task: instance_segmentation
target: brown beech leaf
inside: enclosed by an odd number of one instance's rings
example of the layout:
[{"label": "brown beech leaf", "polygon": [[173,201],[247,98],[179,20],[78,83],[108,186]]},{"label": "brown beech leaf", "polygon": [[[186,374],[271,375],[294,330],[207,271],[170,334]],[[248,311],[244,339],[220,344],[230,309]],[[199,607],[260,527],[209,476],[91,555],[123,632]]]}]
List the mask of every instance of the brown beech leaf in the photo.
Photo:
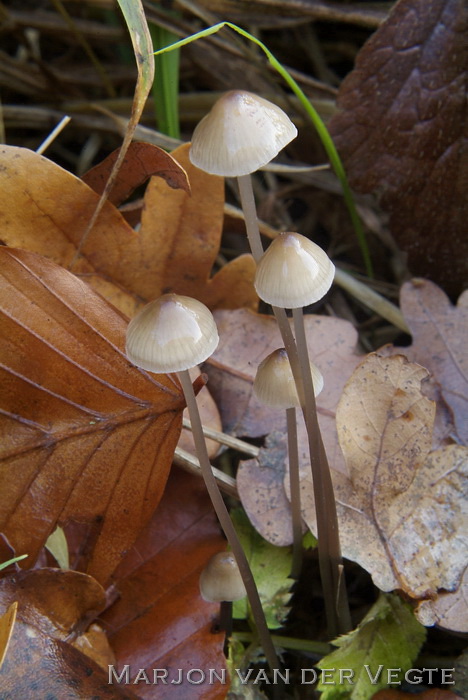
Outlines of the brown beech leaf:
[{"label": "brown beech leaf", "polygon": [[[211,307],[256,307],[258,299],[253,286],[255,265],[250,255],[240,256],[225,266],[210,280],[211,271],[219,250],[224,208],[223,180],[194,168],[188,160],[188,144],[176,150],[173,155],[186,171],[191,182],[192,196],[182,190],[172,190],[162,178],[152,178],[147,188],[140,231],[136,233],[110,201],[105,204],[91,232],[87,237],[73,271],[128,316],[132,316],[141,304],[171,290],[196,297]],[[26,149],[4,146],[0,150],[0,212],[1,238],[7,245],[20,247],[46,256],[65,267],[70,265],[100,197],[82,181],[45,158]]]},{"label": "brown beech leaf", "polygon": [[[403,285],[400,298],[401,308],[410,329],[413,339],[409,358],[430,370],[440,387],[442,396],[452,412],[458,438],[463,444],[468,444],[468,303],[468,295],[461,296],[458,306],[453,306],[443,291],[431,282],[423,280],[413,280]],[[406,354],[407,347],[400,350]]]},{"label": "brown beech leaf", "polygon": [[360,51],[354,69],[341,86],[338,99],[339,113],[332,118],[328,126],[345,165],[352,187],[361,192],[378,192],[384,209],[389,212],[391,229],[399,244],[409,255],[409,265],[412,273],[438,281],[451,295],[458,295],[466,285],[468,274],[468,238],[466,234],[466,222],[468,218],[466,127],[466,84],[468,9],[464,0],[399,0],[390,15]]},{"label": "brown beech leaf", "polygon": [[[220,409],[224,430],[240,437],[258,437],[270,435],[258,459],[242,462],[237,475],[238,488],[245,509],[254,525],[265,538],[278,545],[291,544],[290,512],[283,485],[286,466],[286,425],[285,412],[262,405],[253,394],[252,386],[258,364],[271,352],[283,344],[274,317],[255,314],[246,310],[231,311],[216,311],[215,316],[220,336],[220,345],[202,369],[209,375],[209,387]],[[338,441],[335,424],[335,410],[344,385],[359,361],[355,351],[357,333],[350,323],[339,319],[311,315],[305,317],[306,332],[313,361],[317,364],[324,377],[325,385],[317,400],[319,420],[330,463],[337,471],[347,471]],[[301,470],[310,471],[306,433],[303,422],[298,420]]]},{"label": "brown beech leaf", "polygon": [[[432,428],[434,417],[434,404],[421,393],[421,383],[428,374],[423,367],[410,363],[402,356],[385,358],[373,353],[361,363],[347,383],[337,409],[337,425],[340,442],[350,475],[334,472],[333,478],[337,502],[343,555],[359,563],[371,573],[375,584],[383,591],[399,589],[415,600],[435,599],[440,590],[453,591],[459,587],[468,559],[468,544],[463,534],[466,529],[466,501],[463,493],[468,465],[468,449],[455,444],[430,453]],[[301,485],[306,520],[311,529],[316,532],[312,485],[306,478]]]},{"label": "brown beech leaf", "polygon": [[150,375],[130,365],[123,351],[126,323],[119,313],[75,276],[38,255],[2,247],[0,251],[0,350],[1,374],[0,453],[2,468],[0,475],[0,531],[19,554],[28,552],[29,556],[20,566],[31,566],[48,536],[57,524],[80,523],[87,531],[88,539],[79,568],[88,571],[102,584],[107,581],[124,553],[150,518],[162,494],[180,430],[183,401],[180,387],[170,375]]},{"label": "brown beech leaf", "polygon": [[[134,141],[129,146],[122,163],[111,191],[108,198],[111,203],[117,206],[124,202],[137,187],[145,182],[152,176],[157,176],[163,178],[171,188],[186,190],[189,194],[190,188],[186,173],[173,157],[157,146],[147,143]],[[103,193],[110,175],[120,152],[120,148],[113,152],[97,165],[82,176],[82,180],[98,194]]]},{"label": "brown beech leaf", "polygon": [[108,685],[108,674],[93,661],[79,651],[70,643],[105,606],[106,598],[103,588],[91,577],[78,572],[53,569],[39,569],[20,573],[0,579],[0,612],[5,611],[13,601],[18,601],[18,610],[16,622],[3,666],[0,670],[0,686],[4,697],[27,698],[65,697],[87,700],[91,697],[114,698],[137,698],[135,694]]},{"label": "brown beech leaf", "polygon": [[[211,555],[226,548],[202,480],[175,468],[172,472],[161,503],[150,524],[142,534],[116,572],[116,586],[121,596],[102,616],[117,658],[119,672],[128,664],[130,680],[134,679],[140,668],[145,669],[149,679],[153,682],[153,668],[169,670],[165,685],[161,679],[156,685],[147,685],[142,678],[133,688],[142,698],[194,699],[199,698],[224,698],[229,686],[228,674],[225,670],[226,685],[215,680],[209,684],[209,669],[214,669],[222,676],[226,661],[223,652],[224,635],[211,630],[219,614],[219,605],[206,603],[200,596],[198,582],[200,573]],[[191,668],[203,670],[207,679],[199,685],[189,684],[186,674]],[[182,669],[183,683],[170,683],[177,680],[178,669]]]}]

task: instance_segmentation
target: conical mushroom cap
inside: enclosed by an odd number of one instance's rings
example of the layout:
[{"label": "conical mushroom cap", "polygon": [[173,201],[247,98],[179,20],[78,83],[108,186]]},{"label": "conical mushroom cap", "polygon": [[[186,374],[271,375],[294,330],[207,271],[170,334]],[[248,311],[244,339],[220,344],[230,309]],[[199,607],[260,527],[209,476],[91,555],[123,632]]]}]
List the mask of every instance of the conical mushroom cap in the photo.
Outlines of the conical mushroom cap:
[{"label": "conical mushroom cap", "polygon": [[318,246],[301,234],[287,232],[281,234],[274,240],[260,260],[257,268],[255,280],[255,288],[260,298],[266,302],[281,308],[300,308],[314,303],[322,298],[328,291],[333,281],[335,269],[333,264],[324,251]]},{"label": "conical mushroom cap", "polygon": [[212,556],[200,576],[199,582],[200,592],[204,600],[208,602],[236,601],[246,596],[246,590],[236,561],[232,552],[219,552]]},{"label": "conical mushroom cap", "polygon": [[[294,379],[287,354],[283,347],[274,351],[263,360],[258,367],[253,386],[254,392],[261,402],[268,406],[284,409],[301,407]],[[310,365],[315,397],[322,391],[324,383],[323,377],[316,365],[311,362]]]},{"label": "conical mushroom cap", "polygon": [[172,294],[167,294],[146,305],[132,320],[127,328],[126,347],[127,356],[135,365],[149,371],[161,373],[181,371],[198,365],[210,356],[217,346],[219,340],[216,325],[210,310],[200,302],[189,297]]},{"label": "conical mushroom cap", "polygon": [[279,107],[268,101],[251,93],[243,91],[230,91],[221,97],[206,116],[200,122],[194,130],[189,156],[192,163],[197,167],[209,173],[222,176],[240,176],[249,174],[270,162],[297,134],[297,129],[286,114]]}]

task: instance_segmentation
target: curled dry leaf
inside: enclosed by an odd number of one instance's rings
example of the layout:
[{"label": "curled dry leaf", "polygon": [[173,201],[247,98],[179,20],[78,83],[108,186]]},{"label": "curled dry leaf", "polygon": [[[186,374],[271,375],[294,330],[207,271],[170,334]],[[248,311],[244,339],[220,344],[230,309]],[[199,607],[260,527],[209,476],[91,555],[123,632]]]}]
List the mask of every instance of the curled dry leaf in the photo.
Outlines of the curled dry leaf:
[{"label": "curled dry leaf", "polygon": [[[215,313],[220,339],[219,347],[203,368],[208,375],[210,390],[220,408],[224,430],[240,437],[254,438],[271,435],[258,459],[242,462],[237,475],[238,489],[245,509],[254,525],[264,537],[275,544],[284,545],[291,543],[290,512],[283,485],[285,477],[287,441],[285,412],[262,405],[253,394],[252,386],[258,364],[271,352],[283,344],[275,320],[270,316],[263,316],[244,310],[231,311],[219,311]],[[335,424],[335,410],[344,385],[360,358],[354,352],[357,339],[356,331],[348,322],[338,319],[310,315],[305,317],[306,332],[311,352],[311,358],[324,376],[324,389],[317,399],[319,421],[331,465],[338,471],[347,471],[338,441]],[[303,472],[310,471],[306,432],[301,419],[298,428],[301,468]]]},{"label": "curled dry leaf", "polygon": [[124,553],[150,518],[162,494],[179,434],[183,404],[181,389],[172,376],[148,374],[130,365],[123,351],[126,324],[120,314],[75,276],[40,256],[3,247],[0,251],[1,322],[0,345],[2,384],[0,427],[2,468],[0,480],[0,530],[19,555],[25,552],[30,555],[20,566],[31,566],[55,525],[80,522],[87,531],[87,542],[78,568],[86,570],[102,583],[107,581]]},{"label": "curled dry leaf", "polygon": [[[108,632],[120,669],[129,663],[131,679],[136,675],[139,668],[145,668],[152,681],[153,675],[152,668],[168,670],[167,684],[148,685],[142,682],[133,687],[141,697],[174,700],[224,698],[228,687],[228,674],[225,685],[216,682],[197,685],[186,682],[186,674],[191,668],[201,669],[209,679],[209,669],[214,669],[222,676],[226,661],[223,652],[224,634],[212,632],[213,623],[219,615],[219,605],[203,601],[199,592],[199,575],[212,554],[225,549],[225,541],[220,533],[203,481],[174,468],[159,507],[149,524],[116,572],[115,581],[121,597],[101,616]],[[182,669],[183,683],[171,684],[170,680],[177,680],[178,669]]]},{"label": "curled dry leaf", "polygon": [[466,285],[468,255],[466,177],[467,168],[466,145],[466,84],[468,8],[462,0],[399,0],[390,15],[360,51],[353,71],[341,85],[338,100],[339,113],[332,118],[329,127],[345,166],[351,185],[360,192],[379,192],[383,208],[390,213],[390,226],[397,241],[409,255],[409,265],[412,272],[438,282],[451,294],[458,295]]},{"label": "curled dry leaf", "polygon": [[103,589],[92,577],[76,572],[51,569],[40,569],[16,574],[0,580],[0,611],[4,611],[14,601],[18,601],[18,613],[12,637],[3,666],[0,670],[0,684],[4,697],[71,697],[84,700],[98,695],[103,698],[137,698],[132,692],[110,687],[108,683],[108,674],[93,661],[75,648],[70,642],[105,606],[105,594]]},{"label": "curled dry leaf", "polygon": [[[399,356],[384,358],[374,354],[367,357],[355,371],[346,386],[337,409],[337,425],[340,442],[349,471],[349,477],[335,472],[333,477],[338,506],[343,555],[359,563],[370,572],[376,585],[383,591],[401,589],[414,600],[436,599],[439,590],[453,591],[458,588],[467,563],[468,545],[463,533],[466,528],[466,501],[463,494],[468,466],[468,449],[454,444],[429,454],[435,405],[421,393],[421,383],[427,375],[427,370]],[[315,533],[312,484],[303,481],[301,485],[307,523]]]},{"label": "curled dry leaf", "polygon": [[[132,193],[137,187],[147,181],[150,177],[155,176],[161,177],[171,188],[184,190],[190,194],[190,187],[186,173],[173,157],[157,146],[147,143],[134,141],[129,146],[111,191],[108,197],[109,201],[116,206],[122,204]],[[98,194],[103,193],[110,174],[120,152],[118,148],[97,165],[82,176],[82,180]]]}]

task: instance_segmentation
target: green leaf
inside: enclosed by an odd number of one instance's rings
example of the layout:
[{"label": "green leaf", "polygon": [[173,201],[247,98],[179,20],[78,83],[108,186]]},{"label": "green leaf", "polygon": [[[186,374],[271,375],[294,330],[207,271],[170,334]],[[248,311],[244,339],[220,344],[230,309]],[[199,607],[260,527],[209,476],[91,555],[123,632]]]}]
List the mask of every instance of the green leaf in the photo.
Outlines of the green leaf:
[{"label": "green leaf", "polygon": [[[231,512],[232,519],[250,565],[257,586],[269,629],[280,628],[289,611],[288,604],[291,597],[290,589],[294,582],[289,576],[292,560],[292,552],[290,547],[277,547],[264,540],[258,532],[251,525],[243,509],[237,509]],[[246,598],[233,603],[233,618],[238,619],[245,619],[249,616],[248,603]]]},{"label": "green leaf", "polygon": [[[426,636],[426,630],[415,618],[410,608],[395,594],[381,594],[377,601],[356,629],[332,642],[339,648],[323,658],[316,666],[322,670],[322,677],[317,689],[322,692],[321,700],[336,700],[343,697],[352,700],[369,700],[380,689],[401,679],[417,656]],[[353,669],[353,677],[349,673],[350,683],[346,679],[347,675],[343,670]],[[393,670],[393,674],[389,679],[389,669]],[[328,669],[325,678],[323,669]]]}]

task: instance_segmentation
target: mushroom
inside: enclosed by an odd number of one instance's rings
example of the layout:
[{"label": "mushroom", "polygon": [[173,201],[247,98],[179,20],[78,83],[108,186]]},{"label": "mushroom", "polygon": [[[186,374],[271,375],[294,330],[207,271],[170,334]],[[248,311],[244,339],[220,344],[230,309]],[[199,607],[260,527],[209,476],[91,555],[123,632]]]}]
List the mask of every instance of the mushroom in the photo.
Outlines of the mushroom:
[{"label": "mushroom", "polygon": [[[297,431],[296,408],[300,406],[300,402],[287,354],[284,348],[280,348],[269,354],[259,365],[257,371],[253,386],[254,392],[261,402],[269,406],[285,409],[286,413],[288,444],[290,495],[292,519],[293,545],[293,558],[291,570],[291,578],[298,579],[302,563],[302,524],[300,494],[299,461]],[[323,377],[315,364],[309,363],[313,379],[315,395],[319,394],[323,387]]]},{"label": "mushroom", "polygon": [[[261,299],[272,304],[288,354],[307,428],[317,521],[317,527],[319,562],[330,635],[347,632],[351,627],[349,610],[343,578],[343,572],[336,505],[329,466],[318,423],[312,374],[311,374],[302,308],[317,301],[324,296],[332,284],[334,276],[334,267],[325,252],[300,233],[284,232],[276,238],[258,263],[254,286]],[[295,342],[291,344],[289,323],[285,312],[285,308],[292,308]]]},{"label": "mushroom", "polygon": [[198,407],[188,370],[208,358],[219,343],[215,321],[209,309],[200,302],[189,297],[173,294],[166,294],[150,303],[137,313],[128,326],[126,337],[126,353],[131,362],[143,369],[158,373],[177,372],[184,394],[191,421],[192,431],[203,478],[214,508],[237,562],[248,596],[250,605],[262,646],[271,669],[278,668],[278,660],[267,625],[257,589],[246,557],[213,474],[207,451]]},{"label": "mushroom", "polygon": [[251,179],[251,174],[271,161],[297,134],[297,129],[283,110],[272,103],[249,92],[238,90],[234,90],[224,94],[215,104],[211,110],[200,122],[194,130],[189,156],[192,163],[197,167],[209,173],[224,176],[234,176],[238,178],[240,197],[245,219],[248,238],[254,259],[258,261],[263,253],[263,247],[261,242]]},{"label": "mushroom", "polygon": [[220,616],[220,629],[224,629],[228,638],[232,632],[232,603],[245,597],[247,593],[235,558],[232,552],[222,551],[212,556],[201,573],[199,581],[200,593],[203,599],[208,602],[217,602],[221,603]]}]

